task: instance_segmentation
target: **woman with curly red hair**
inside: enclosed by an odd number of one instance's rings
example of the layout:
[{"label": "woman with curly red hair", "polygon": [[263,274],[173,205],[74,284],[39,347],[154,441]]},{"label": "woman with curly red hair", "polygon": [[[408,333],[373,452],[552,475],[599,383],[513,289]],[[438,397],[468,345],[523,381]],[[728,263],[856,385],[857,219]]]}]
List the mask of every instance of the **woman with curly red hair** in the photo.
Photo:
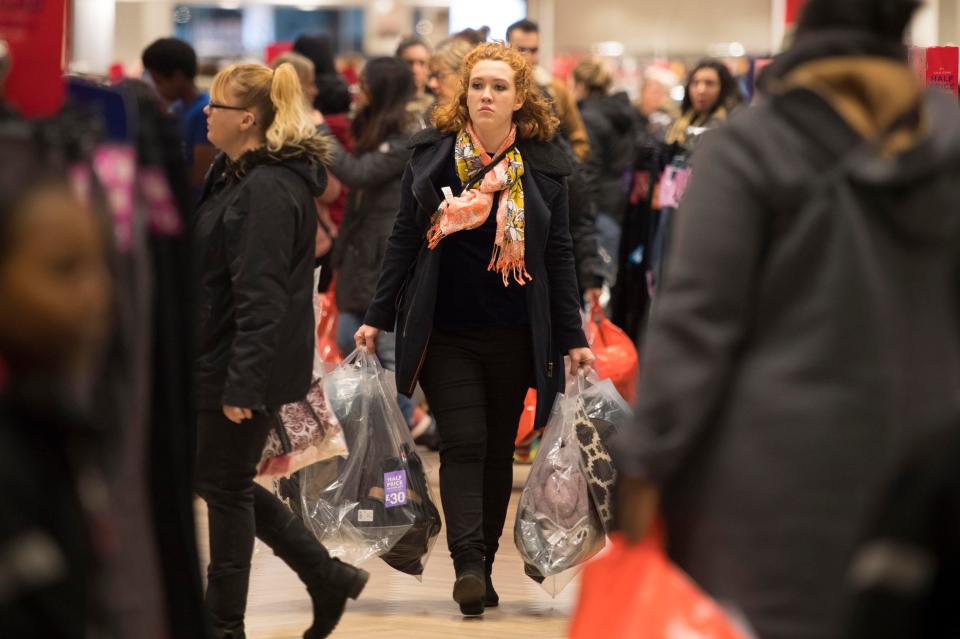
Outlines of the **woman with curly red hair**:
[{"label": "woman with curly red hair", "polygon": [[460,84],[455,98],[434,112],[435,126],[412,138],[413,156],[403,178],[401,207],[386,252],[375,298],[356,337],[357,343],[372,349],[379,331],[397,331],[397,386],[409,395],[419,379],[436,418],[441,436],[440,490],[447,521],[447,537],[457,576],[453,595],[464,615],[478,615],[499,602],[490,577],[511,494],[514,439],[526,392],[531,385],[538,389],[537,425],[544,426],[554,398],[564,385],[564,355],[570,355],[572,370],[590,367],[594,359],[581,328],[579,297],[568,220],[567,177],[573,168],[562,149],[551,142],[559,123],[533,81],[532,72],[517,51],[492,43],[480,45],[466,56],[460,70]]}]

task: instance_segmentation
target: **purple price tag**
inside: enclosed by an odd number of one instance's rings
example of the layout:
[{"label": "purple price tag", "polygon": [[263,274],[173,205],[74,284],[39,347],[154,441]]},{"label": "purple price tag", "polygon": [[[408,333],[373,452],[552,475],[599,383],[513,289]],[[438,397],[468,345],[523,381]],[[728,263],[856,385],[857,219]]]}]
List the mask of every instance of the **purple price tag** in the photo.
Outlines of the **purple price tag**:
[{"label": "purple price tag", "polygon": [[406,474],[404,470],[385,473],[384,477],[385,507],[388,508],[405,505],[407,502],[407,493]]}]

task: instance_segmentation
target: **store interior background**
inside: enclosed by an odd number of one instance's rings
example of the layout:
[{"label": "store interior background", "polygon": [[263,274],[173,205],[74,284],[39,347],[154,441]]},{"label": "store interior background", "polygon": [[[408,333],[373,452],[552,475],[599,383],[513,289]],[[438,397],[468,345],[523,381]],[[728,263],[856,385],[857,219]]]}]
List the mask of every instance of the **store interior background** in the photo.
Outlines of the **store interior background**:
[{"label": "store interior background", "polygon": [[[238,0],[220,2],[171,0],[71,0],[69,65],[72,72],[104,75],[111,71],[138,78],[140,53],[147,44],[160,37],[175,36],[191,41],[208,70],[236,60],[263,60],[267,44],[293,39],[302,33],[326,33],[332,37],[342,61],[354,54],[365,56],[392,55],[400,37],[417,32],[434,44],[464,27],[490,26],[492,39],[503,39],[506,26],[525,15],[540,23],[542,61],[561,75],[585,54],[606,56],[616,71],[617,87],[635,94],[642,70],[652,63],[689,62],[706,55],[730,58],[765,57],[778,51],[789,31],[788,20],[801,0],[596,0],[329,0],[322,1]],[[912,41],[916,46],[955,45],[960,39],[960,0],[926,0],[926,6],[913,26]]]}]

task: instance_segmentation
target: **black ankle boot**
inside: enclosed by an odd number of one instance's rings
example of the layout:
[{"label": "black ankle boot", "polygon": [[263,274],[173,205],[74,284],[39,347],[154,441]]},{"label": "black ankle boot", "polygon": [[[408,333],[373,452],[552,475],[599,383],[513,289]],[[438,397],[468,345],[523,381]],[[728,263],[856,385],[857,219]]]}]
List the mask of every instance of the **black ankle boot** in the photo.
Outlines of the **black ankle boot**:
[{"label": "black ankle boot", "polygon": [[461,612],[464,616],[478,616],[483,614],[484,610],[485,588],[485,580],[483,571],[481,567],[468,566],[458,571],[453,591],[453,598],[459,605]]},{"label": "black ankle boot", "polygon": [[341,618],[348,598],[356,599],[364,588],[369,577],[367,572],[353,567],[330,557],[325,548],[300,520],[276,499],[268,498],[258,499],[257,504],[258,513],[257,534],[260,539],[270,546],[276,555],[295,571],[306,586],[313,602],[314,624],[304,635],[304,639],[322,639],[330,634]]},{"label": "black ankle boot", "polygon": [[322,639],[330,635],[342,617],[347,599],[358,599],[369,578],[369,573],[363,570],[343,563],[336,559],[331,559],[324,579],[313,583],[308,583],[308,591],[313,601],[314,625],[304,633],[304,639]]},{"label": "black ankle boot", "polygon": [[488,573],[485,578],[485,588],[484,603],[485,607],[490,608],[498,607],[499,603],[499,595],[495,590],[492,581],[492,576]]}]

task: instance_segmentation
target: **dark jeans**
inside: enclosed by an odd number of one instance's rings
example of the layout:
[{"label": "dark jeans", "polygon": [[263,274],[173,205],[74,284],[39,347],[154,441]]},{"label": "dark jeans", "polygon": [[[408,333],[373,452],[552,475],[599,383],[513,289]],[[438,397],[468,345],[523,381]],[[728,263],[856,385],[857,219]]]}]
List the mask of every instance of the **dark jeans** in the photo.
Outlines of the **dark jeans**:
[{"label": "dark jeans", "polygon": [[446,519],[448,545],[457,570],[486,563],[487,572],[491,570],[502,532],[512,490],[514,443],[526,393],[533,380],[533,357],[529,327],[456,333],[433,332],[419,380],[437,422],[441,438],[440,492]]},{"label": "dark jeans", "polygon": [[216,629],[242,631],[249,581],[250,568],[255,536],[259,537],[308,584],[323,583],[330,560],[328,553],[297,517],[270,492],[254,482],[258,462],[275,417],[257,416],[238,425],[231,422],[219,411],[201,411],[198,416],[197,491],[208,505],[210,556],[206,601]]}]

